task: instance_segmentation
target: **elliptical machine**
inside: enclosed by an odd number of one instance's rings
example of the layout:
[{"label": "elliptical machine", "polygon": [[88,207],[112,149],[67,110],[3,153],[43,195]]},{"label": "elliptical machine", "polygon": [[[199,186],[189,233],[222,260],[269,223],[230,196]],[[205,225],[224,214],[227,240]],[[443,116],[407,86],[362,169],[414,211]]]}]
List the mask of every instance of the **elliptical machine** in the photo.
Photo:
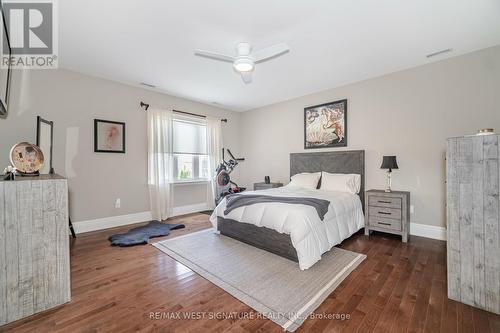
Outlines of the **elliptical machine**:
[{"label": "elliptical machine", "polygon": [[215,204],[218,205],[221,200],[227,195],[242,192],[246,190],[246,188],[238,186],[235,182],[231,181],[230,174],[239,163],[245,160],[244,158],[235,158],[228,148],[227,151],[231,158],[227,161],[225,159],[225,150],[223,147],[222,152],[222,163],[217,167],[216,171],[217,175],[216,177],[217,195],[215,199]]}]

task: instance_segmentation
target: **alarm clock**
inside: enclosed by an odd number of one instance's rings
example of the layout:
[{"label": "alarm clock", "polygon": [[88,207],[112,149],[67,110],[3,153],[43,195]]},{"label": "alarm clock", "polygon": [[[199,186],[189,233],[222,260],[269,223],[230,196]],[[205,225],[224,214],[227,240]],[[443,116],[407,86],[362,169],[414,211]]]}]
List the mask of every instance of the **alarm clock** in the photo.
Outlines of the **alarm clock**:
[{"label": "alarm clock", "polygon": [[22,176],[34,176],[39,175],[39,170],[43,167],[44,163],[44,158],[43,153],[39,147],[33,144],[26,142],[21,142],[16,144],[11,148],[10,153],[10,161],[12,165],[16,168],[18,173]]}]

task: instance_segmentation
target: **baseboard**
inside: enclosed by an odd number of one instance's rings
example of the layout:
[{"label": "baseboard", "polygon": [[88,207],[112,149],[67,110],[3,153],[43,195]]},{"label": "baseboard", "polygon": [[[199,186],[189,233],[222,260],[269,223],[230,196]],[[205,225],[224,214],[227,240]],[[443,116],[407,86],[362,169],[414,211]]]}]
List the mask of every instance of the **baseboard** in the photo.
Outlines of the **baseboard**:
[{"label": "baseboard", "polygon": [[[150,211],[144,212],[109,217],[75,222],[73,224],[74,229],[76,234],[78,234],[111,228],[123,226],[152,220],[152,216]],[[173,208],[173,216],[177,216],[204,211],[209,209],[206,203],[199,203],[201,204],[188,205]]]},{"label": "baseboard", "polygon": [[[128,225],[152,220],[151,211],[137,213],[89,220],[76,222],[72,223],[77,234]],[[415,223],[410,223],[410,235],[412,235],[446,241],[447,237],[447,233],[446,228]],[[173,208],[173,216],[183,215],[207,210],[210,208],[204,203],[182,206]]]},{"label": "baseboard", "polygon": [[75,231],[77,234],[99,230],[117,227],[137,223],[144,222],[152,220],[151,211],[146,211],[148,212],[143,212],[131,214],[116,216],[83,221],[75,222],[73,224]]},{"label": "baseboard", "polygon": [[412,235],[429,238],[446,241],[447,239],[447,232],[446,228],[442,227],[427,225],[415,223],[410,223],[410,235]]},{"label": "baseboard", "polygon": [[173,210],[173,216],[176,216],[188,214],[209,210],[208,204],[204,203],[200,203],[198,204],[188,205],[184,206],[174,207]]}]

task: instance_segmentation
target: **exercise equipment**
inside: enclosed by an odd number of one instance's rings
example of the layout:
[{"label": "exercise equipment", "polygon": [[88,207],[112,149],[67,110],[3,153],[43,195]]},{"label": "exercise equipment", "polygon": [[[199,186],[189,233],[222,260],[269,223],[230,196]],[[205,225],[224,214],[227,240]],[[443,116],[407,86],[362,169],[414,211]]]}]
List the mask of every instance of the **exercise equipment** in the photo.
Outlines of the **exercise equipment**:
[{"label": "exercise equipment", "polygon": [[[230,174],[236,167],[239,163],[245,160],[244,158],[235,158],[229,149],[222,148],[222,161],[216,170],[216,177],[217,195],[215,199],[216,206],[226,195],[243,192],[246,188],[238,186],[235,182],[231,181]],[[225,149],[229,153],[230,159],[226,161],[225,156]]]}]

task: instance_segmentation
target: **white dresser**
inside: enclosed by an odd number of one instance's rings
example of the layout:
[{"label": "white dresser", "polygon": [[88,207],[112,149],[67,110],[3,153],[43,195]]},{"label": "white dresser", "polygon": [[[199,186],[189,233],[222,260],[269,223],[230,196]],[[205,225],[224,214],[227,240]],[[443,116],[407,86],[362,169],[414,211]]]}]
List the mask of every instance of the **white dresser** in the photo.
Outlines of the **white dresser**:
[{"label": "white dresser", "polygon": [[6,181],[0,180],[0,250],[0,298],[0,326],[70,301],[70,272],[69,249],[68,220],[68,192],[66,179],[56,175],[43,175],[39,177],[19,177],[14,181]]},{"label": "white dresser", "polygon": [[500,315],[500,218],[499,211],[500,207],[499,184],[500,177],[499,148],[499,135],[449,138],[447,142],[447,241],[448,297],[454,300],[496,313]]}]

